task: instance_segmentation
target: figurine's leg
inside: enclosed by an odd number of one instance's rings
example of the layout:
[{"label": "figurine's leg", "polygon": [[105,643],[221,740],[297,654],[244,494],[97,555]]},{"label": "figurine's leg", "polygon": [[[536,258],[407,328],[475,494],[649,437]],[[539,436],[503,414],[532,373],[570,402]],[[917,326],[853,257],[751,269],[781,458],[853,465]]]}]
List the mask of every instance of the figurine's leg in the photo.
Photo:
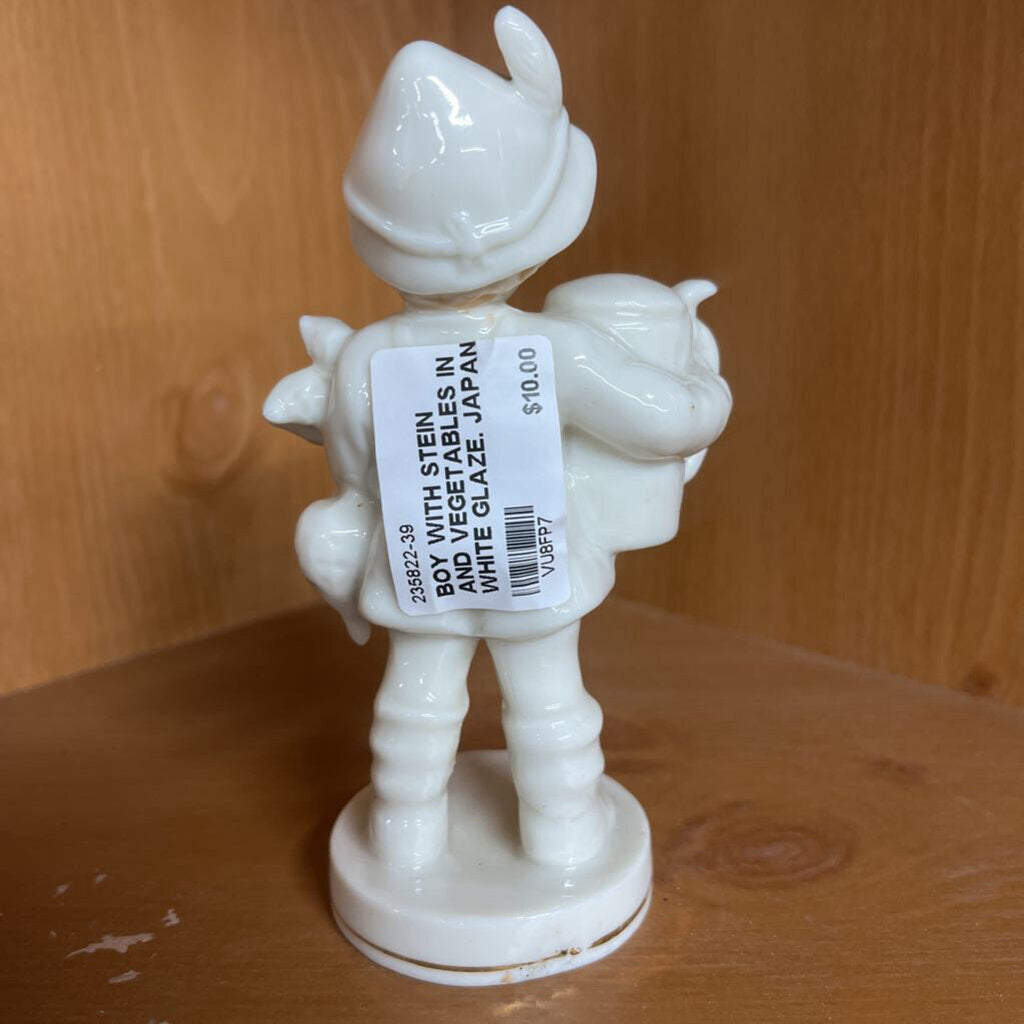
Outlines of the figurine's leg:
[{"label": "figurine's leg", "polygon": [[608,829],[609,812],[597,789],[605,765],[599,743],[602,715],[598,703],[584,689],[578,658],[578,622],[548,636],[527,640],[490,640],[489,645],[496,667],[504,701],[503,724],[510,755],[511,768],[520,803],[520,832],[524,849],[531,858],[544,863],[564,865],[585,861],[599,850]]},{"label": "figurine's leg", "polygon": [[370,815],[371,836],[379,855],[396,868],[409,869],[428,864],[444,850],[447,831],[447,785],[457,750],[462,722],[468,709],[467,674],[477,642],[475,638],[410,634],[392,630],[390,653],[376,701],[370,739],[373,756],[372,777],[373,797]]}]

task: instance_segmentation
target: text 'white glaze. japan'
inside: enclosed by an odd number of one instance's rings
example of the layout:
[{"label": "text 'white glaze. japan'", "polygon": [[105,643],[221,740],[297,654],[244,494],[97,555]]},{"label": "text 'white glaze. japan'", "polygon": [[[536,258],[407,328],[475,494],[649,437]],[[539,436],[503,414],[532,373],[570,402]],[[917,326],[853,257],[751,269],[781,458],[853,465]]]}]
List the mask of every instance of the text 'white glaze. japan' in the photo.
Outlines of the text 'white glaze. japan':
[{"label": "text 'white glaze. japan'", "polygon": [[[422,980],[459,985],[511,983],[578,967],[611,953],[639,928],[651,899],[650,831],[639,802],[603,772],[600,707],[585,689],[578,657],[579,621],[610,593],[617,553],[664,543],[676,534],[683,491],[727,421],[731,405],[712,334],[696,314],[715,287],[698,279],[670,287],[632,275],[608,274],[554,288],[538,315],[507,304],[516,286],[583,231],[593,200],[597,161],[588,138],[567,119],[557,58],[535,23],[509,6],[495,16],[495,33],[510,79],[426,41],[403,47],[387,70],[345,173],[344,191],[353,243],[365,262],[403,295],[404,311],[358,330],[330,317],[302,317],[299,328],[312,364],[279,381],[263,406],[266,419],[324,447],[338,492],[307,507],[296,526],[296,550],[305,575],[342,617],[354,641],[364,643],[373,624],[390,630],[390,653],[373,711],[371,782],[341,811],[330,840],[331,897],[338,926],[355,947],[382,966]],[[456,753],[468,703],[466,675],[481,639],[490,650],[501,690],[507,751]]]}]

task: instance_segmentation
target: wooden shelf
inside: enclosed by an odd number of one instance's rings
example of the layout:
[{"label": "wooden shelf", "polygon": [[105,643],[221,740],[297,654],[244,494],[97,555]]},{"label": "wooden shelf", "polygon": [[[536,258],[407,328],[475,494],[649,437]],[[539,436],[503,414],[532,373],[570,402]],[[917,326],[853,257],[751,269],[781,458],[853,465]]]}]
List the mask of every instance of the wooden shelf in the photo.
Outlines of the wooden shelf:
[{"label": "wooden shelf", "polygon": [[[1024,1018],[1024,716],[989,701],[897,679],[636,606],[610,601],[583,628],[589,686],[605,707],[607,765],[647,806],[656,839],[656,897],[648,922],[622,951],[587,970],[521,986],[475,991],[434,988],[393,975],[367,962],[341,939],[330,920],[325,884],[326,836],[336,812],[368,778],[367,733],[371,700],[386,649],[380,636],[364,650],[353,649],[326,608],[309,610],[8,698],[0,716],[4,847],[0,902],[0,1001],[10,1022],[202,1022],[536,1021],[823,1022],[1019,1021]],[[490,666],[479,658],[464,747],[499,746],[498,701]],[[146,936],[121,953],[108,948],[68,956],[108,936]]]}]

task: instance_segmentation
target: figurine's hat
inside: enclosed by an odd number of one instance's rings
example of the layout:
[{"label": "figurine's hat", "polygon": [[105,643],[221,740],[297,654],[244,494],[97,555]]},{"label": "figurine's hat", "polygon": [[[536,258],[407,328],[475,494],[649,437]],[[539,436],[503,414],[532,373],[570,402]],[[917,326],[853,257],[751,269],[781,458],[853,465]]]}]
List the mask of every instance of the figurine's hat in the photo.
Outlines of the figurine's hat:
[{"label": "figurine's hat", "polygon": [[570,244],[580,234],[591,212],[597,165],[589,138],[569,122],[562,101],[561,73],[553,50],[537,26],[521,12],[506,6],[495,17],[495,35],[511,76],[511,81],[435,44],[420,41],[402,48],[389,66],[355,148],[343,185],[353,241],[363,259],[377,275],[408,294],[436,295],[473,291],[543,262]]}]

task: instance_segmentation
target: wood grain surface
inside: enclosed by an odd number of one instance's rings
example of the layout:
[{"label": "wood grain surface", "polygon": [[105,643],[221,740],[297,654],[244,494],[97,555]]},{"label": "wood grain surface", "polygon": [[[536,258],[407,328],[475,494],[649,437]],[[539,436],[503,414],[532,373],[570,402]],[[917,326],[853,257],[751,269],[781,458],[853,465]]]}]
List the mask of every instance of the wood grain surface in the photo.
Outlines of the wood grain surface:
[{"label": "wood grain surface", "polygon": [[[595,141],[599,165],[596,211],[582,240],[526,287],[534,301],[559,280],[598,269],[644,273],[667,282],[698,276],[717,280],[721,294],[705,306],[736,398],[733,419],[686,498],[680,538],[670,547],[622,559],[619,593],[856,661],[1024,704],[1024,59],[1024,5],[1016,2],[816,2],[812,0],[600,3],[524,1],[522,6],[541,21],[562,61],[568,111]],[[492,59],[493,44],[472,0],[456,3],[458,45],[476,59]]]},{"label": "wood grain surface", "polygon": [[[567,276],[628,269],[671,281],[698,274],[716,279],[723,291],[707,308],[736,397],[735,418],[687,497],[681,538],[668,548],[623,559],[621,593],[840,656],[1022,704],[1024,697],[1024,286],[1022,181],[1024,6],[1014,1],[780,0],[523,0],[561,55],[569,112],[597,143],[600,182],[593,221],[578,243],[523,290],[527,307]],[[11,689],[297,605],[309,597],[290,550],[299,510],[328,489],[321,453],[260,424],[259,403],[270,383],[302,360],[294,321],[301,312],[330,313],[359,324],[393,309],[393,298],[355,262],[345,234],[338,181],[358,124],[389,56],[405,41],[424,35],[499,67],[489,22],[495,5],[472,0],[63,2],[15,0],[0,6],[0,133],[0,328],[5,362],[0,379],[0,689]]]},{"label": "wood grain surface", "polygon": [[401,43],[426,34],[445,40],[451,18],[448,3],[429,1],[341,3],[168,0],[164,2],[15,2],[0,4],[0,118],[4,155],[0,166],[0,316],[4,362],[0,380],[0,545],[0,688],[11,689],[310,601],[291,549],[294,522],[305,503],[329,491],[322,453],[266,427],[259,415],[272,382],[304,361],[296,320],[303,312],[332,312],[363,323],[396,306],[386,289],[357,263],[349,247],[340,187],[342,168],[380,75]]},{"label": "wood grain surface", "polygon": [[[1024,1013],[1024,716],[995,702],[911,683],[644,608],[612,601],[584,629],[585,671],[606,715],[604,739],[609,771],[641,799],[651,819],[655,848],[655,898],[647,921],[622,951],[582,971],[517,986],[473,991],[428,986],[390,973],[364,959],[334,931],[326,895],[326,837],[338,809],[368,780],[367,728],[384,645],[352,649],[325,608],[304,612],[8,698],[0,722],[0,796],[5,834],[0,889],[0,1003],[10,1024],[191,1024],[367,1022],[562,1022],[860,1024],[1018,1024]],[[474,674],[464,748],[500,747],[499,703],[492,671],[482,654]],[[135,936],[122,954],[110,946]]]}]

